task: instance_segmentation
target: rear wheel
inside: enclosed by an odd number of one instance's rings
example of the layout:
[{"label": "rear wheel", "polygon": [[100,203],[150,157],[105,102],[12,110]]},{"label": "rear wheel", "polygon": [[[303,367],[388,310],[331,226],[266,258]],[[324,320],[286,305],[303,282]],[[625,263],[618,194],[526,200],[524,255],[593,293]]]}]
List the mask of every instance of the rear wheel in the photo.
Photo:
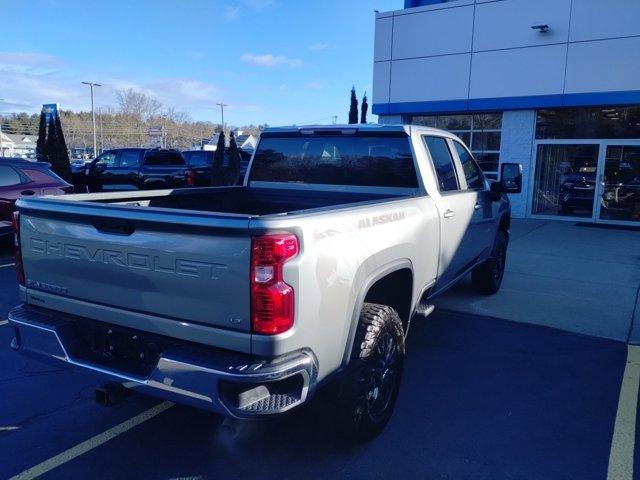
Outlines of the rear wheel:
[{"label": "rear wheel", "polygon": [[339,399],[341,429],[354,440],[366,440],[380,433],[390,418],[396,402],[403,369],[405,350],[402,322],[394,309],[384,305],[365,303],[362,309],[347,374]]},{"label": "rear wheel", "polygon": [[475,268],[472,272],[472,282],[475,290],[479,293],[486,295],[491,295],[497,293],[501,286],[506,262],[507,242],[506,232],[500,230],[496,236],[490,258],[480,265]]}]

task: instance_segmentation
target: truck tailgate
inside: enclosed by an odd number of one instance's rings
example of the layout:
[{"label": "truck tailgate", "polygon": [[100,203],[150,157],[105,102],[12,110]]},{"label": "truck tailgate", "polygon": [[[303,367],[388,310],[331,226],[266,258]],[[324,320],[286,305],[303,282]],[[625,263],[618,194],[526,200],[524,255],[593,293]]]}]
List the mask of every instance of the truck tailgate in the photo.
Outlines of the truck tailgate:
[{"label": "truck tailgate", "polygon": [[247,218],[219,218],[187,212],[144,211],[113,205],[93,205],[89,203],[36,199],[20,202],[21,222],[21,239],[27,292],[39,291],[63,297],[71,302],[79,301],[162,317],[185,323],[194,323],[245,332],[250,330],[249,282],[250,242]]}]

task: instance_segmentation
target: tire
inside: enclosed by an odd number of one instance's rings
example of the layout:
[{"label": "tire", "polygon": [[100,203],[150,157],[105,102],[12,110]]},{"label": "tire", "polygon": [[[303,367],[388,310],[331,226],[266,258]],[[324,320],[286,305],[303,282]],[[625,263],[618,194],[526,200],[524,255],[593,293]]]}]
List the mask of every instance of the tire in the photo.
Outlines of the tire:
[{"label": "tire", "polygon": [[394,309],[384,305],[365,303],[361,311],[350,362],[339,397],[339,415],[340,429],[350,440],[363,441],[373,438],[381,432],[392,415],[399,389],[404,364],[405,348],[402,322]]},{"label": "tire", "polygon": [[472,272],[472,282],[475,290],[479,293],[485,295],[493,295],[499,291],[503,278],[506,261],[507,245],[507,239],[505,231],[499,231],[496,236],[492,252],[490,258],[480,265],[474,268]]}]

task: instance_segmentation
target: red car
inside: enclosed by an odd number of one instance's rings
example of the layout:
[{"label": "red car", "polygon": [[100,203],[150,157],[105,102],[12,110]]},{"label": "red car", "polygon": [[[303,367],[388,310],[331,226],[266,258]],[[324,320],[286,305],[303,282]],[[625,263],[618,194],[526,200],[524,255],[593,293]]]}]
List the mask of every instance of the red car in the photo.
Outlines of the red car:
[{"label": "red car", "polygon": [[24,196],[45,195],[59,195],[73,192],[73,186],[66,182],[51,171],[49,163],[36,162],[13,158],[6,158],[0,157],[0,237],[11,234],[12,230],[11,217],[15,207],[16,200]]}]

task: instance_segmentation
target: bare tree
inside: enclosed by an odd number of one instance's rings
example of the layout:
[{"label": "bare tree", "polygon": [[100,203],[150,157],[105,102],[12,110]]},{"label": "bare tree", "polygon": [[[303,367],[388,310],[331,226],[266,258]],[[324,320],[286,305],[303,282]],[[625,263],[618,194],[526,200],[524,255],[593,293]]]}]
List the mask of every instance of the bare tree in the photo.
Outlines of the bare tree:
[{"label": "bare tree", "polygon": [[115,91],[118,104],[120,108],[120,113],[127,115],[135,116],[143,120],[146,120],[159,114],[162,108],[162,103],[155,98],[142,92],[130,88],[128,89]]}]

